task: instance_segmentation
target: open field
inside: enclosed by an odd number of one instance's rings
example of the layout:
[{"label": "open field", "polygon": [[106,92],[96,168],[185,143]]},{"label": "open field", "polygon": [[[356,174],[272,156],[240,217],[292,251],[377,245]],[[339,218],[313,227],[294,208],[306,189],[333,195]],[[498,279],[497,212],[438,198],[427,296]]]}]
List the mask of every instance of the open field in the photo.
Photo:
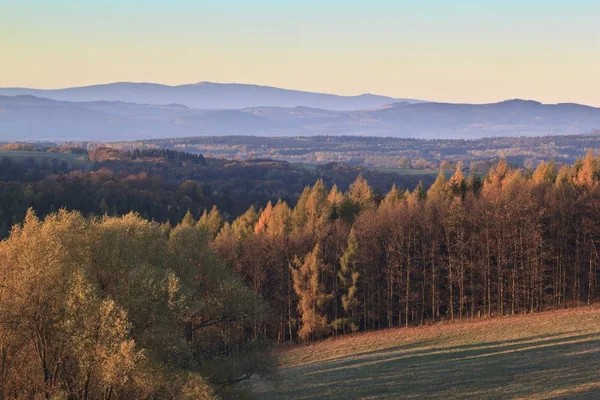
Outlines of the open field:
[{"label": "open field", "polygon": [[40,151],[16,151],[0,150],[0,157],[22,158],[31,157],[35,159],[54,159],[76,160],[80,159],[87,160],[87,156],[84,156],[80,154],[64,153],[59,153]]},{"label": "open field", "polygon": [[293,346],[281,352],[281,381],[277,386],[256,381],[255,387],[261,399],[370,399],[374,398],[443,399],[481,398],[490,399],[518,398],[527,399],[600,398],[600,306],[529,315],[455,323],[446,323],[429,326],[358,334],[337,339],[331,339],[314,344]]},{"label": "open field", "polygon": [[[427,169],[414,169],[410,168],[388,167],[381,167],[365,166],[366,169],[378,172],[391,173],[402,176],[406,175],[427,176],[435,177],[439,174],[439,170]],[[306,170],[311,171],[318,171],[319,164],[301,163],[290,163],[295,167]],[[451,176],[454,172],[454,170],[449,171],[444,171],[447,176]]]},{"label": "open field", "polygon": [[[399,175],[429,175],[436,176],[439,174],[439,170],[427,169],[413,169],[409,168],[389,167],[367,167],[381,172],[386,172],[395,173]],[[445,171],[446,175],[452,175],[453,171]]]}]

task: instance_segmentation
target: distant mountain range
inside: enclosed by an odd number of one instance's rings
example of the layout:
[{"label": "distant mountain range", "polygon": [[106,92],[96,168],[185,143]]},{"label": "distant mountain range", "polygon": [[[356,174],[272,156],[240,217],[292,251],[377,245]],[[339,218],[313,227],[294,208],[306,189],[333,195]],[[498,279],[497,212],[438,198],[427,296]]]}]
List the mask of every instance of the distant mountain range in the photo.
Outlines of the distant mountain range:
[{"label": "distant mountain range", "polygon": [[389,97],[367,94],[356,96],[344,96],[283,89],[273,87],[243,84],[227,84],[204,82],[175,86],[170,86],[151,83],[130,83],[124,82],[99,85],[49,90],[21,88],[0,88],[0,95],[12,96],[19,95],[31,95],[56,100],[76,102],[105,101],[118,101],[142,104],[154,104],[158,105],[179,104],[198,109],[238,109],[263,106],[280,107],[294,107],[301,106],[334,110],[352,110],[376,108],[388,104],[401,101],[413,103],[420,101],[411,99],[397,99]]},{"label": "distant mountain range", "polygon": [[61,101],[27,95],[21,96],[0,96],[0,140],[78,140],[109,141],[206,135],[264,135],[281,136],[322,135],[353,135],[428,138],[463,138],[467,139],[496,136],[535,136],[584,133],[600,128],[600,108],[574,104],[545,105],[534,101],[514,100],[482,105],[439,103],[418,103],[400,102],[370,109],[340,111],[306,107],[256,107],[222,110],[200,110],[179,104],[163,105],[137,104],[118,101],[99,101],[83,102]]}]

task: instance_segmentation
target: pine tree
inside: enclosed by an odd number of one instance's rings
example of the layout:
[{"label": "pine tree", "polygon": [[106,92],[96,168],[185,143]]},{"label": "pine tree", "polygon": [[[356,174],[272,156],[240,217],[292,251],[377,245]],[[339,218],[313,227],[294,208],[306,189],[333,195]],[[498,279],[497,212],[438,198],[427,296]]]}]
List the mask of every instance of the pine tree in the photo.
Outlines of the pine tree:
[{"label": "pine tree", "polygon": [[265,209],[261,211],[257,222],[255,228],[255,233],[262,233],[267,230],[272,218],[273,208],[271,201],[269,201]]},{"label": "pine tree", "polygon": [[438,202],[443,201],[450,199],[451,193],[448,182],[443,171],[440,171],[435,181],[427,191],[427,199]]},{"label": "pine tree", "polygon": [[331,207],[327,199],[327,193],[322,179],[320,179],[311,187],[306,187],[299,199],[293,211],[292,220],[293,229],[298,232],[306,232],[314,235],[323,233],[321,231],[324,225],[331,216]]},{"label": "pine tree", "polygon": [[298,310],[300,314],[300,328],[298,332],[301,339],[307,341],[312,341],[322,337],[329,332],[329,325],[326,313],[326,306],[331,296],[325,293],[325,289],[321,277],[325,269],[325,265],[321,262],[321,251],[318,243],[311,252],[307,254],[303,261],[296,257],[292,269],[293,283],[293,287],[299,299],[298,304]]},{"label": "pine tree", "polygon": [[204,229],[208,233],[211,240],[214,239],[223,225],[223,219],[217,207],[214,205],[209,213],[205,210],[203,214],[195,226],[200,229]]},{"label": "pine tree", "polygon": [[302,231],[306,226],[308,218],[307,213],[307,202],[312,190],[310,186],[306,186],[303,191],[298,200],[293,210],[292,217],[292,226],[295,231]]},{"label": "pine tree", "polygon": [[583,187],[591,188],[595,184],[597,180],[598,168],[598,163],[594,155],[594,151],[590,149],[587,153],[583,161],[583,163],[577,174],[576,181],[577,184]]},{"label": "pine tree", "polygon": [[271,213],[271,217],[266,231],[267,235],[274,237],[282,237],[289,233],[291,227],[290,225],[292,214],[292,212],[287,203],[281,200],[279,200],[273,208]]},{"label": "pine tree", "polygon": [[534,172],[532,176],[532,181],[536,184],[554,184],[556,180],[558,175],[554,161],[544,162],[540,163]]},{"label": "pine tree", "polygon": [[352,202],[353,202],[358,206],[360,210],[365,210],[374,208],[375,204],[373,191],[364,178],[360,174],[350,187],[348,194]]},{"label": "pine tree", "polygon": [[239,217],[231,224],[231,228],[236,239],[236,240],[240,241],[251,235],[254,231],[258,219],[258,215],[254,206],[251,206],[246,212]]},{"label": "pine tree", "polygon": [[502,183],[505,178],[510,172],[510,167],[508,163],[505,158],[501,158],[499,162],[492,167],[489,171],[487,177],[486,182],[491,185],[498,188],[502,185]]},{"label": "pine tree", "polygon": [[343,200],[344,195],[343,194],[338,188],[336,184],[334,184],[327,197],[328,202],[329,202],[332,207],[339,207],[339,206]]},{"label": "pine tree", "polygon": [[467,188],[467,184],[466,180],[462,171],[462,163],[457,163],[456,171],[451,178],[448,183],[450,188],[450,190],[453,196],[458,196],[462,198],[465,196]]},{"label": "pine tree", "polygon": [[340,259],[340,270],[338,274],[341,286],[344,290],[342,297],[342,307],[345,313],[345,318],[336,321],[335,325],[345,333],[348,329],[353,332],[358,330],[355,313],[359,303],[357,296],[358,286],[358,280],[360,276],[357,265],[358,243],[353,229],[349,235],[346,249]]},{"label": "pine tree", "polygon": [[382,201],[380,206],[385,207],[393,207],[403,202],[404,198],[404,194],[398,190],[395,184],[393,184],[390,190],[386,195]]},{"label": "pine tree", "polygon": [[181,224],[184,226],[188,227],[192,227],[196,225],[196,221],[193,215],[190,210],[188,210],[182,220]]},{"label": "pine tree", "polygon": [[[408,192],[406,196],[408,204],[411,205],[415,205],[425,200],[426,199],[428,194],[424,187],[424,186],[421,180],[413,192]],[[438,176],[438,179],[440,179],[440,176]]]}]

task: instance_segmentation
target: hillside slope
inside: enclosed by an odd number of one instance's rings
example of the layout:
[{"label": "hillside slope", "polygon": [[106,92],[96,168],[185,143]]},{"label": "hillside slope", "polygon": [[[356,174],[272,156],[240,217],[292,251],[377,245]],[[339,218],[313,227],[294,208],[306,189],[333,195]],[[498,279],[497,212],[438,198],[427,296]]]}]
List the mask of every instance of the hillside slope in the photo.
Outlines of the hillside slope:
[{"label": "hillside slope", "polygon": [[533,399],[598,398],[600,394],[600,306],[531,315],[390,330],[352,335],[339,339],[332,339],[310,345],[300,345],[281,351],[281,384],[277,387],[258,381],[254,386],[262,399],[355,399],[378,398],[392,399],[529,398]]}]

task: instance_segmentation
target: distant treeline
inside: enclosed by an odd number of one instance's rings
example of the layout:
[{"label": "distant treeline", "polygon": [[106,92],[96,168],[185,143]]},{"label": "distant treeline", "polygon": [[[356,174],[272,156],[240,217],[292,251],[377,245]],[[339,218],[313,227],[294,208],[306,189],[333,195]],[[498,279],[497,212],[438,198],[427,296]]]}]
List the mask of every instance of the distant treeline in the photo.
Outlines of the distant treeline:
[{"label": "distant treeline", "polygon": [[123,215],[133,210],[147,219],[177,224],[189,209],[196,218],[214,206],[218,207],[227,219],[240,215],[251,205],[258,206],[280,199],[294,205],[305,186],[322,177],[329,187],[335,182],[346,190],[361,172],[381,192],[387,191],[394,183],[412,189],[422,180],[429,186],[435,177],[427,174],[402,176],[337,164],[297,167],[281,161],[257,160],[244,162],[205,158],[199,155],[157,149],[122,151],[111,148],[95,148],[89,151],[70,146],[54,147],[43,150],[13,146],[11,150],[0,153],[0,238],[6,237],[11,226],[22,221],[28,208],[33,207],[39,215],[43,216],[63,208],[80,211],[86,215]]},{"label": "distant treeline", "polygon": [[153,159],[178,163],[190,163],[198,165],[207,165],[206,161],[201,154],[192,154],[179,151],[164,149],[138,149],[123,151],[117,149],[105,147],[97,147],[89,151],[89,160],[102,162],[112,160],[128,161]]},{"label": "distant treeline", "polygon": [[439,139],[433,140],[379,137],[339,136],[279,137],[237,136],[209,136],[147,140],[146,141],[113,143],[109,145],[119,148],[159,148],[201,153],[209,157],[221,157],[233,159],[270,158],[292,162],[311,163],[339,162],[372,167],[389,167],[407,169],[425,169],[452,168],[459,161],[472,172],[485,173],[490,165],[503,158],[515,165],[535,168],[540,162],[552,160],[558,163],[573,164],[578,157],[583,157],[588,149],[600,149],[600,130],[589,134],[531,137],[504,137],[467,140],[459,139]]}]

